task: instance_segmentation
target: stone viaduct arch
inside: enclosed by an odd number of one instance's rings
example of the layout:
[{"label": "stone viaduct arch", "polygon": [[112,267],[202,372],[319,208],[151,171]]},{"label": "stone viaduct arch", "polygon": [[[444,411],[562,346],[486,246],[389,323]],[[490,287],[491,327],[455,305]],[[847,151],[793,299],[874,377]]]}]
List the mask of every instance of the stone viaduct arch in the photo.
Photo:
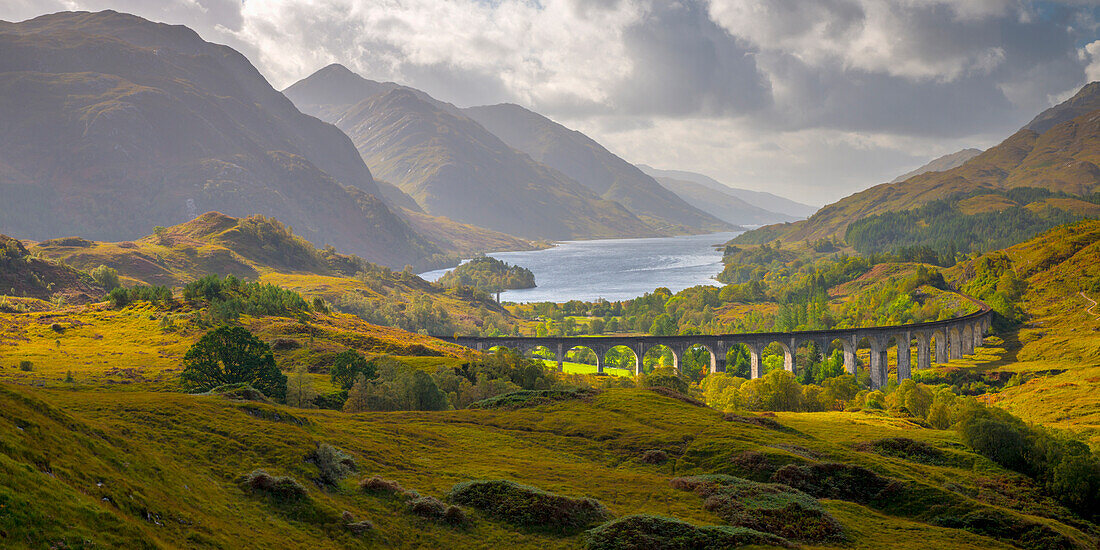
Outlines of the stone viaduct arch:
[{"label": "stone viaduct arch", "polygon": [[763,376],[762,352],[769,344],[778,343],[783,351],[784,369],[794,373],[794,353],[802,343],[813,342],[824,353],[839,341],[844,355],[845,370],[852,375],[856,372],[856,349],[865,338],[870,346],[870,371],[872,388],[881,388],[888,380],[888,352],[891,339],[896,341],[898,381],[910,378],[912,371],[912,345],[916,345],[916,369],[929,368],[933,362],[943,363],[972,354],[983,342],[984,335],[991,326],[992,310],[983,303],[972,300],[980,306],[980,311],[958,318],[907,325],[778,333],[763,333],[669,336],[489,337],[439,337],[437,338],[481,351],[500,346],[512,348],[526,354],[538,347],[545,347],[555,354],[560,370],[567,351],[577,347],[590,348],[597,356],[597,373],[604,373],[605,355],[614,347],[625,346],[635,353],[634,375],[641,374],[644,354],[656,345],[668,346],[673,352],[673,366],[679,373],[681,359],[689,348],[701,346],[710,351],[710,372],[725,372],[726,353],[733,345],[744,345],[749,350],[751,378]]}]

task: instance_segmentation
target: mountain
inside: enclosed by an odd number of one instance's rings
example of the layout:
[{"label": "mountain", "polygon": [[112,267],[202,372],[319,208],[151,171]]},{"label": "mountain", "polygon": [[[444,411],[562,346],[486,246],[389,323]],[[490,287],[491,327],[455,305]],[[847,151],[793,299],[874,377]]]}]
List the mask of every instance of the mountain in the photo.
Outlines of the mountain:
[{"label": "mountain", "polygon": [[656,179],[662,186],[681,197],[690,204],[719,218],[729,223],[737,225],[758,225],[786,221],[794,221],[801,218],[769,211],[753,205],[726,192],[695,182],[665,177],[657,177]]},{"label": "mountain", "polygon": [[942,156],[912,171],[906,173],[894,179],[889,183],[898,183],[909,179],[915,176],[929,172],[941,172],[960,166],[981,153],[980,149],[968,148],[954,153]]},{"label": "mountain", "polygon": [[[694,183],[730,195],[756,207],[779,214],[799,219],[812,215],[819,207],[801,203],[767,192],[755,191],[730,187],[705,175],[687,171],[658,169],[640,163],[637,168],[657,179],[666,178]],[[772,221],[786,221],[778,218]]]},{"label": "mountain", "polygon": [[686,201],[675,193],[663,187],[653,178],[608,150],[581,132],[572,130],[545,117],[515,104],[499,104],[462,109],[463,113],[503,140],[507,144],[589,188],[604,199],[616,201],[654,227],[675,229],[679,226],[691,231],[721,231],[731,229],[723,218]]},{"label": "mountain", "polygon": [[292,224],[306,238],[318,244],[331,244],[385,265],[425,264],[440,248],[418,235],[384,204],[372,176],[350,140],[336,127],[300,112],[285,96],[273,89],[245,57],[230,48],[206,42],[189,28],[154,23],[135,16],[106,11],[57,13],[18,23],[0,23],[0,148],[0,232],[39,240],[76,234],[96,239],[125,240],[147,234],[153,226],[181,223],[204,211],[217,209],[232,215],[265,214]]},{"label": "mountain", "polygon": [[[605,200],[563,174],[508,146],[492,133],[451,106],[410,88],[372,83],[344,69],[329,66],[287,89],[287,95],[312,112],[333,122],[350,137],[373,172],[413,198],[425,213],[530,239],[554,239],[651,236],[661,234],[614,201]],[[364,93],[382,90],[350,106],[342,103],[325,107],[324,100],[345,101],[352,93],[336,95],[326,90],[347,84],[354,82],[353,90]]]},{"label": "mountain", "polygon": [[1086,85],[1067,101],[1048,109],[1041,113],[1023,128],[1040,134],[1044,133],[1059,124],[1069,121],[1086,114],[1100,109],[1100,82],[1093,82]]},{"label": "mountain", "polygon": [[944,171],[923,173],[901,182],[882,184],[852,195],[823,208],[807,220],[789,224],[768,226],[739,236],[736,241],[750,244],[773,240],[796,241],[836,237],[843,238],[849,225],[870,216],[913,209],[932,202],[957,197],[968,197],[967,214],[1002,211],[1008,205],[995,195],[1022,188],[1038,188],[1042,191],[1034,202],[1027,192],[1017,192],[1021,201],[1013,200],[1014,205],[1037,211],[1059,210],[1079,215],[1090,215],[1090,207],[1077,198],[1095,192],[1100,186],[1100,119],[1097,111],[1087,111],[1100,89],[1098,85],[1090,84],[1073,98],[1040,114],[1030,126],[1046,130],[1041,133],[1029,127],[1023,128],[1002,142],[955,168]]}]

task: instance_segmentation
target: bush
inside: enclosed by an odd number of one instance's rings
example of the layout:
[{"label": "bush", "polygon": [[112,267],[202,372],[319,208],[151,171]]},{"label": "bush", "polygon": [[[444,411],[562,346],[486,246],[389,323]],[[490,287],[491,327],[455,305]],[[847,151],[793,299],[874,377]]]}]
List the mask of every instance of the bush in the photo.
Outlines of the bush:
[{"label": "bush", "polygon": [[377,476],[362,480],[359,484],[360,491],[368,493],[383,494],[393,495],[394,496],[415,494],[415,492],[408,491],[401,486],[399,482],[382,478]]},{"label": "bush", "polygon": [[649,450],[642,454],[640,461],[646,464],[662,464],[668,461],[669,457],[665,451],[657,449]]},{"label": "bush", "polygon": [[374,525],[368,520],[357,521],[353,514],[348,511],[344,511],[341,516],[341,520],[344,522],[345,526],[352,534],[361,535],[374,529]]},{"label": "bush", "polygon": [[592,550],[730,550],[748,545],[760,545],[786,547],[791,548],[797,546],[778,536],[744,528],[721,526],[696,526],[677,519],[640,514],[628,516],[608,522],[586,532],[586,549]]},{"label": "bush", "polygon": [[91,277],[104,288],[107,293],[121,286],[118,271],[105,265],[100,265],[90,272]]},{"label": "bush", "polygon": [[883,477],[861,466],[838,463],[821,463],[805,466],[789,464],[777,470],[772,479],[773,482],[787,485],[819,498],[846,500],[866,504],[881,500],[902,489],[899,481],[889,478]]},{"label": "bush", "polygon": [[499,395],[469,404],[470,409],[514,409],[537,406],[557,401],[576,399],[585,399],[597,394],[595,390],[583,388],[573,388],[569,389],[549,390],[522,390]]},{"label": "bush", "polygon": [[659,387],[671,389],[681,394],[688,394],[688,383],[678,376],[670,374],[652,374],[642,378],[642,386],[646,388],[655,388]]},{"label": "bush", "polygon": [[22,360],[19,364],[19,369],[25,372],[29,372],[33,370],[33,363],[28,360]]},{"label": "bush", "polygon": [[305,487],[292,478],[285,476],[273,476],[262,470],[256,470],[245,476],[244,481],[245,487],[254,493],[262,493],[268,495],[281,502],[297,502],[309,497]]},{"label": "bush", "polygon": [[287,377],[277,368],[269,346],[242,327],[229,327],[225,326],[208,332],[189,349],[184,358],[184,369],[180,377],[184,387],[192,391],[206,391],[226,384],[247,383],[260,390],[266,395],[282,399],[286,393]]},{"label": "bush", "polygon": [[589,498],[573,498],[559,495],[536,488],[505,480],[480,480],[456,484],[445,497],[448,502],[470,506],[479,510],[494,518],[519,526],[568,533],[612,518],[611,512],[599,501]]},{"label": "bush", "polygon": [[351,474],[356,468],[356,463],[353,457],[341,450],[326,443],[321,443],[306,457],[307,461],[318,467],[320,473],[319,481],[325,485],[334,486],[342,479]]},{"label": "bush", "polygon": [[216,387],[200,395],[217,395],[231,400],[250,401],[254,401],[270,403],[270,400],[259,390],[246,383],[239,383],[235,384],[229,384]]},{"label": "bush", "polygon": [[885,456],[893,457],[931,465],[944,465],[950,462],[948,455],[942,450],[927,443],[908,438],[895,437],[880,439],[862,443],[856,446],[857,451],[871,452]]},{"label": "bush", "polygon": [[780,484],[760,483],[725,475],[703,475],[690,477],[674,478],[670,483],[673,488],[693,492],[704,499],[704,508],[720,517],[731,525],[771,533],[785,538],[806,541],[834,541],[844,538],[841,524],[823,509],[815,499],[796,489]]},{"label": "bush", "polygon": [[411,499],[407,504],[409,511],[418,516],[441,520],[447,507],[447,505],[438,499],[430,496],[422,496]]}]

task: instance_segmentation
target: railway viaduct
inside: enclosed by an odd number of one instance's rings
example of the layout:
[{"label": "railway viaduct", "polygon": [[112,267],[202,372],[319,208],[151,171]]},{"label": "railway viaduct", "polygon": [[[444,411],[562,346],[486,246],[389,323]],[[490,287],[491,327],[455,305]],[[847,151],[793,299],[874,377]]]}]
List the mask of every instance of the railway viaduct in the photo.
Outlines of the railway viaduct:
[{"label": "railway viaduct", "polygon": [[775,343],[781,348],[784,359],[784,368],[793,373],[795,369],[794,353],[803,343],[814,343],[826,355],[836,346],[843,350],[845,368],[848,373],[856,374],[856,350],[863,345],[870,348],[870,372],[872,388],[880,388],[887,383],[889,347],[897,347],[897,377],[899,381],[910,378],[912,369],[912,346],[916,346],[916,369],[929,368],[933,362],[944,363],[973,353],[975,348],[982,345],[984,336],[990,328],[993,313],[987,305],[973,299],[980,307],[979,311],[961,317],[924,323],[890,326],[810,331],[707,335],[649,336],[509,337],[439,337],[443,340],[481,351],[497,347],[511,348],[526,354],[542,346],[555,354],[560,370],[566,353],[575,348],[589,348],[597,357],[597,373],[603,373],[606,353],[613,348],[621,346],[631,349],[635,356],[635,374],[641,374],[643,356],[654,346],[667,346],[672,352],[674,368],[679,372],[681,356],[689,349],[702,346],[710,353],[710,372],[724,372],[727,352],[732,346],[743,345],[748,349],[752,379],[763,375],[761,355],[765,347]]}]

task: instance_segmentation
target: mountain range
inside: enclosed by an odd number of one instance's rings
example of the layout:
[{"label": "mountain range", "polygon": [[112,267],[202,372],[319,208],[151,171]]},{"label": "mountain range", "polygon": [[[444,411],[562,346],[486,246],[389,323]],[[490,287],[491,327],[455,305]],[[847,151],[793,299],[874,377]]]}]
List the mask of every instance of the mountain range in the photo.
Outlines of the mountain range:
[{"label": "mountain range", "polygon": [[750,210],[755,215],[766,217],[768,212],[774,217],[758,223],[770,223],[802,219],[812,215],[819,207],[797,202],[771,193],[731,187],[706,175],[688,171],[659,169],[643,164],[638,164],[639,169],[660,181],[664,185],[682,189],[687,184],[695,184],[691,188],[702,187],[737,199],[737,205],[744,203],[750,207],[763,210],[764,214],[741,205],[737,208]]},{"label": "mountain range", "polygon": [[317,244],[331,244],[387,265],[425,264],[444,250],[418,234],[382,201],[375,181],[350,140],[338,128],[304,114],[266,81],[245,57],[230,48],[205,42],[189,28],[155,23],[130,15],[107,11],[96,13],[70,12],[43,16],[19,23],[0,22],[0,124],[0,197],[0,232],[38,240],[77,234],[95,239],[122,240],[147,234],[154,226],[183,222],[204,211],[214,209],[233,215],[262,214],[279,218]]},{"label": "mountain range", "polygon": [[732,229],[728,224],[692,206],[590,138],[521,107],[507,104],[460,109],[413,88],[367,80],[340,65],[330,65],[284,90],[301,109],[333,123],[348,133],[374,172],[411,197],[424,212],[530,238],[567,238],[601,236],[637,236],[718,231]]},{"label": "mountain range", "polygon": [[[1068,100],[1041,113],[1030,123],[997,145],[952,168],[941,171],[926,171],[898,182],[877,185],[826,206],[806,220],[793,223],[767,226],[739,236],[735,241],[750,244],[773,240],[796,241],[843,237],[850,224],[873,215],[910,210],[934,201],[958,197],[969,197],[961,206],[967,215],[1000,211],[1013,206],[1020,206],[1037,213],[1060,211],[1070,215],[1089,216],[1095,214],[1095,204],[1080,199],[1098,190],[1100,183],[1100,132],[1100,83],[1090,83]],[[1002,196],[1004,192],[1021,188],[1039,188],[1047,194],[1035,200],[1011,201]]]}]

